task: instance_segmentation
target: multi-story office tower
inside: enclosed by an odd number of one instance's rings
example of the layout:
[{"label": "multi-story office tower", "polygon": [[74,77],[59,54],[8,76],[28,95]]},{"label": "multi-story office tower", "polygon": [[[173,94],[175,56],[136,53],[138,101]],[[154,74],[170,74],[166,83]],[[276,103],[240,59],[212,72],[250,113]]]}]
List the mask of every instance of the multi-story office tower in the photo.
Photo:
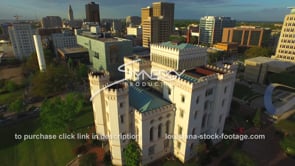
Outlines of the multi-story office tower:
[{"label": "multi-story office tower", "polygon": [[127,16],[126,19],[126,25],[127,27],[131,25],[133,26],[137,26],[141,24],[141,17],[137,16]]},{"label": "multi-story office tower", "polygon": [[246,47],[250,47],[257,46],[259,47],[268,45],[270,41],[271,30],[268,28],[263,28],[252,26],[239,26],[241,27],[227,28],[223,28],[222,42],[230,43],[235,42],[240,46]]},{"label": "multi-story office tower", "polygon": [[159,2],[155,2],[152,4],[153,8],[153,16],[155,17],[159,17],[163,16],[167,21],[168,26],[169,30],[169,33],[172,33],[174,29],[174,5],[173,3]]},{"label": "multi-story office tower", "polygon": [[23,59],[31,55],[35,50],[33,38],[33,34],[34,34],[30,24],[16,23],[9,26],[8,31],[10,39],[12,43],[14,55],[19,59]]},{"label": "multi-story office tower", "polygon": [[63,31],[63,33],[53,33],[52,36],[52,40],[54,48],[54,52],[56,56],[57,54],[57,49],[60,48],[71,48],[76,47],[78,46],[76,37],[72,32],[68,31]]},{"label": "multi-story office tower", "polygon": [[276,53],[274,57],[275,58],[282,60],[288,61],[295,62],[295,7],[291,7],[291,11],[290,14],[286,15],[284,21],[280,36],[277,48]]},{"label": "multi-story office tower", "polygon": [[74,20],[73,11],[71,5],[69,5],[68,16],[69,21],[73,21]]},{"label": "multi-story office tower", "polygon": [[62,21],[60,17],[58,16],[45,16],[47,17],[43,17],[41,21],[42,28],[58,28],[62,27]]},{"label": "multi-story office tower", "polygon": [[85,5],[86,17],[86,22],[96,22],[100,24],[100,15],[99,4],[94,3],[96,2],[92,2],[90,3]]},{"label": "multi-story office tower", "polygon": [[203,44],[207,44],[211,45],[218,42],[221,42],[222,36],[223,28],[228,27],[234,27],[236,21],[231,19],[230,17],[226,17],[208,16],[203,16],[205,17],[201,17],[200,22],[199,29],[200,35],[199,39],[199,43]]},{"label": "multi-story office tower", "polygon": [[149,47],[151,43],[155,43],[164,42],[169,40],[169,35],[172,34],[174,26],[174,5],[173,3],[161,2],[155,2],[154,4],[153,2],[153,7],[142,8],[141,12],[142,20],[142,28],[143,34],[142,32],[143,37],[142,38],[144,47]]},{"label": "multi-story office tower", "polygon": [[[126,82],[106,87],[109,82],[109,75],[104,72],[89,73],[89,76],[96,130],[97,134],[104,136],[108,135],[116,139],[108,139],[112,158],[113,165],[123,165],[122,151],[130,141],[116,138],[113,136],[122,135],[133,134],[141,150],[141,164],[145,165],[165,156],[171,153],[184,163],[197,155],[197,149],[199,142],[195,135],[208,134],[222,134],[225,120],[229,113],[235,78],[235,72],[229,69],[206,65],[206,48],[196,46],[188,44],[179,44],[168,42],[164,43],[152,44],[150,56],[133,56],[124,58]],[[183,69],[189,69],[180,74]],[[211,140],[215,143],[221,140]],[[104,86],[105,90],[101,90]]]},{"label": "multi-story office tower", "polygon": [[[118,67],[124,63],[123,60],[124,56],[130,56],[132,53],[132,42],[129,40],[121,38],[115,38],[110,36],[110,34],[102,33],[101,33],[96,30],[95,34],[90,32],[84,31],[85,32],[80,32],[76,35],[78,44],[85,48],[87,48],[89,53],[89,59],[92,64],[92,68],[97,71],[104,70],[108,71],[112,80],[124,78],[124,74],[120,72],[118,72]],[[96,28],[95,27],[91,28],[91,29],[95,30]]]}]

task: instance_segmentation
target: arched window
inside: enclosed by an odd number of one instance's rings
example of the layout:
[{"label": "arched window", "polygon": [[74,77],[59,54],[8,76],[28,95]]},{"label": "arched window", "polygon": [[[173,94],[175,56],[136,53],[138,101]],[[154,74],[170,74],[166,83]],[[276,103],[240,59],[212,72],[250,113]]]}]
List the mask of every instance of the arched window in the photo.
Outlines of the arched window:
[{"label": "arched window", "polygon": [[153,127],[151,127],[150,130],[150,141],[153,141]]},{"label": "arched window", "polygon": [[159,139],[162,135],[162,124],[159,124],[158,129],[158,137]]},{"label": "arched window", "polygon": [[169,134],[170,121],[167,121],[166,124],[166,129],[165,133],[168,134]]},{"label": "arched window", "polygon": [[194,113],[194,120],[198,119],[197,118],[197,111],[198,113],[197,109]]},{"label": "arched window", "polygon": [[193,137],[195,134],[195,128],[193,128],[192,133]]},{"label": "arched window", "polygon": [[204,114],[202,120],[202,128],[205,127],[207,116],[207,114]]}]

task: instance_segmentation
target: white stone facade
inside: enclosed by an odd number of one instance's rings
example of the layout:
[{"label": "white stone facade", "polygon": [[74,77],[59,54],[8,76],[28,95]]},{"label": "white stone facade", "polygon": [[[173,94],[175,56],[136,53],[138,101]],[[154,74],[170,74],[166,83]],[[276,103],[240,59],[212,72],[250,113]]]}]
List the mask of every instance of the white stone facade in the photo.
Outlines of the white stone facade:
[{"label": "white stone facade", "polygon": [[[167,71],[174,69],[174,67],[170,67],[153,61],[154,54],[175,58],[177,64],[186,63],[180,59],[188,57],[196,61],[196,68],[188,70],[181,76],[172,75],[171,73],[161,73],[156,78],[160,84],[157,89],[160,95],[158,97],[167,102],[166,104],[144,112],[135,108],[132,104],[132,100],[144,101],[147,97],[138,95],[138,98],[130,98],[131,89],[137,89],[136,85],[132,85],[125,83],[119,85],[115,88],[110,87],[98,94],[93,100],[93,107],[95,119],[96,130],[98,134],[104,135],[111,134],[124,134],[128,133],[137,135],[136,140],[142,152],[142,164],[144,165],[152,162],[169,154],[176,156],[180,161],[184,163],[197,155],[196,147],[200,141],[196,139],[188,139],[187,136],[206,134],[222,134],[225,120],[229,113],[232,97],[235,78],[235,72],[231,70],[208,65],[205,64],[206,59],[202,51],[198,51],[195,46],[186,50],[180,50],[152,45],[150,60],[146,57],[130,57],[124,59],[125,67],[125,77],[127,80],[143,82],[148,79],[138,79],[138,74],[143,71],[151,75],[152,68]],[[109,140],[112,157],[112,161],[114,165],[121,165],[125,162],[122,157],[122,152],[128,141],[124,142],[120,141]],[[93,94],[108,82],[108,75],[103,73],[89,74],[91,93]],[[174,139],[166,139],[166,135],[174,136]],[[130,64],[135,60],[142,59],[142,61]],[[213,144],[221,140],[212,140]],[[166,78],[173,78],[171,81]],[[148,89],[149,93],[154,93]]]}]

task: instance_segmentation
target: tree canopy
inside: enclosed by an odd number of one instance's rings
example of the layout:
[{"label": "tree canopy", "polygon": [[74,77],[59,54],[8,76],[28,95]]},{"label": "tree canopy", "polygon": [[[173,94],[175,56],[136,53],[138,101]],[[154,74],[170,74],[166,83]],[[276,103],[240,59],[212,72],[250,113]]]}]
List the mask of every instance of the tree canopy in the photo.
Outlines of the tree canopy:
[{"label": "tree canopy", "polygon": [[253,47],[249,48],[249,49],[245,51],[245,55],[248,57],[246,58],[260,57],[258,56],[269,57],[272,55],[272,50],[268,48],[256,47]]},{"label": "tree canopy", "polygon": [[71,87],[73,83],[75,83],[74,73],[70,71],[69,70],[66,66],[61,65],[57,66],[51,65],[47,67],[46,71],[37,73],[33,76],[32,81],[31,93],[33,96],[48,97],[54,95]]},{"label": "tree canopy", "polygon": [[[39,72],[39,66],[37,57],[37,53],[35,52],[33,52],[25,61],[25,63],[23,65],[23,70],[24,74],[28,74],[37,72],[38,70]],[[53,53],[50,50],[44,49],[44,54],[45,62],[47,66],[51,64],[53,62],[52,57],[53,57]]]},{"label": "tree canopy", "polygon": [[171,35],[170,37],[169,35],[169,41],[183,43],[187,42],[186,41],[186,39],[184,37],[175,35]]},{"label": "tree canopy", "polygon": [[11,103],[9,105],[8,110],[11,112],[20,112],[24,110],[24,108],[23,99],[19,98],[17,99]]},{"label": "tree canopy", "polygon": [[133,140],[131,140],[128,144],[123,153],[125,161],[125,164],[128,166],[138,166],[140,164],[141,158],[141,151],[137,143]]},{"label": "tree canopy", "polygon": [[46,131],[62,131],[71,130],[73,126],[75,116],[82,110],[84,102],[84,100],[82,96],[78,94],[74,93],[71,93],[66,95],[63,100],[61,97],[58,97],[47,100],[42,104],[41,109],[41,115],[40,113],[41,121],[43,126]]}]

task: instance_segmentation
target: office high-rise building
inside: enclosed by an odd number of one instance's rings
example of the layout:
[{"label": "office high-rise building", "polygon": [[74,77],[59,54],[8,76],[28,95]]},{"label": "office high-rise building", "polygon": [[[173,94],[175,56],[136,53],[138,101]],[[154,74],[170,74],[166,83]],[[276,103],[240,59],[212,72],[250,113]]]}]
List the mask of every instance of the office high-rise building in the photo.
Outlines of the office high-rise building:
[{"label": "office high-rise building", "polygon": [[100,25],[100,15],[99,4],[94,3],[96,2],[92,2],[90,3],[85,5],[86,17],[86,22],[98,22]]},{"label": "office high-rise building", "polygon": [[11,26],[9,26],[8,31],[11,42],[12,42],[13,50],[15,57],[19,59],[23,59],[31,55],[35,50],[33,38],[33,31],[30,24],[17,23],[19,24],[14,24]]},{"label": "office high-rise building", "polygon": [[45,16],[47,17],[43,17],[41,21],[42,28],[61,28],[62,26],[62,19],[58,16]]},{"label": "office high-rise building", "polygon": [[286,15],[285,17],[283,26],[281,32],[278,45],[277,48],[276,53],[274,57],[275,58],[282,60],[288,61],[295,62],[295,7],[291,7],[291,11],[290,14]]},{"label": "office high-rise building", "polygon": [[162,15],[167,21],[170,34],[171,33],[173,32],[174,24],[174,4],[172,3],[159,2],[155,2],[154,4],[153,2],[153,16],[157,17],[161,17]]},{"label": "office high-rise building", "polygon": [[155,2],[152,7],[150,7],[142,8],[141,12],[142,20],[142,34],[143,46],[145,47],[149,47],[151,43],[157,43],[167,41],[169,40],[169,35],[172,34],[174,26],[174,4],[172,3],[160,2]]},{"label": "office high-rise building", "polygon": [[207,44],[211,45],[218,42],[221,42],[222,36],[223,28],[228,27],[234,27],[236,21],[231,19],[230,17],[226,17],[208,16],[203,16],[205,17],[201,17],[200,21],[199,30],[200,33],[199,42],[203,44]]},{"label": "office high-rise building", "polygon": [[73,21],[74,20],[73,11],[71,5],[69,5],[68,16],[69,21]]},{"label": "office high-rise building", "polygon": [[263,28],[252,26],[241,26],[239,27],[229,28],[225,28],[223,29],[222,42],[225,43],[230,43],[234,42],[238,44],[239,46],[248,47],[258,46],[259,47],[263,46],[267,46],[269,43],[271,32],[272,31],[268,28]]}]

